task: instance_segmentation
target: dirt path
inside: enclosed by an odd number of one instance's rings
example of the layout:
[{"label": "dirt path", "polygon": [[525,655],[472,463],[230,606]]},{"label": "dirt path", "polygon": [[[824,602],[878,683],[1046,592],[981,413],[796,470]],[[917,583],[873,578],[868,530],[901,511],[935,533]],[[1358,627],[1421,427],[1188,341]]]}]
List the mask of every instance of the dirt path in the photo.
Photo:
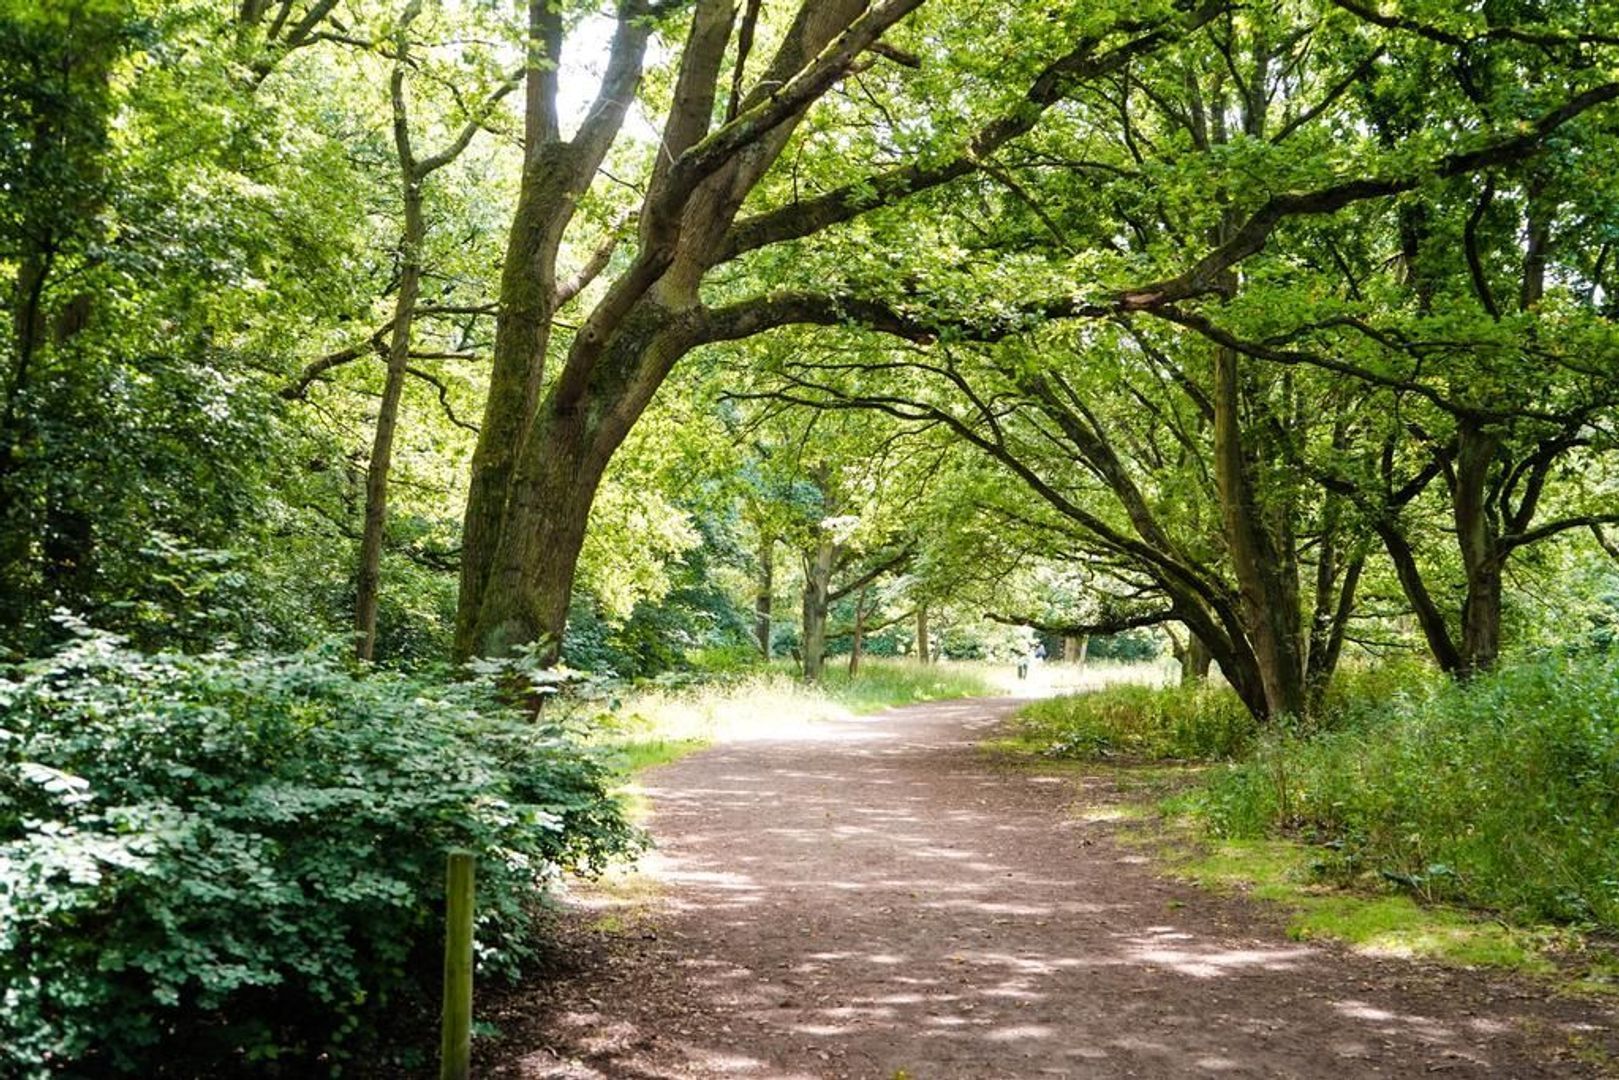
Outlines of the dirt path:
[{"label": "dirt path", "polygon": [[1361,956],[1287,941],[1275,912],[1164,881],[1098,826],[1070,814],[1071,780],[996,765],[973,747],[1016,703],[995,699],[916,707],[818,728],[803,739],[719,746],[648,774],[659,850],[646,867],[657,888],[634,904],[600,897],[580,919],[574,938],[603,944],[576,974],[504,1004],[502,1023],[522,1017],[527,1051],[490,1065],[491,1075],[552,1078],[627,1077],[910,1078],[1245,1076],[1290,1077],[1583,1075],[1578,1047],[1612,1046],[1613,1018],[1588,1004],[1552,1000],[1507,978]]}]

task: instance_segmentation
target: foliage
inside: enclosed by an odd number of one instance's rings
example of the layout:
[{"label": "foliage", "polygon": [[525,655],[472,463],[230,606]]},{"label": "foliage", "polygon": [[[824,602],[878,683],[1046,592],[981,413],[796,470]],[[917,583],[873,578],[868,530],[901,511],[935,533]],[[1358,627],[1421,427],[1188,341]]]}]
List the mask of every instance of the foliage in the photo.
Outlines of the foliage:
[{"label": "foliage", "polygon": [[1591,654],[1525,662],[1459,686],[1430,680],[1378,695],[1349,710],[1343,727],[1312,738],[1282,737],[1265,742],[1251,759],[1217,776],[1199,802],[1199,812],[1217,835],[1255,837],[1283,830],[1324,846],[1338,872],[1375,874],[1427,898],[1456,900],[1526,918],[1590,923],[1610,931],[1619,928],[1619,670],[1614,654]]},{"label": "foliage", "polygon": [[[1088,657],[1100,660],[1110,660],[1132,662],[1153,660],[1164,652],[1161,636],[1145,630],[1132,630],[1123,632],[1092,637],[1088,647]],[[1052,652],[1053,656],[1061,655],[1060,652]]]},{"label": "foliage", "polygon": [[154,1076],[163,1061],[182,1060],[212,1074],[249,1072],[272,1059],[341,1059],[371,1036],[379,1016],[431,991],[444,853],[460,847],[478,853],[481,963],[486,972],[510,977],[536,950],[535,901],[563,868],[590,870],[631,849],[636,841],[607,792],[606,767],[558,730],[525,722],[497,706],[488,682],[440,688],[396,676],[356,677],[327,655],[138,655],[118,639],[82,630],[55,656],[16,667],[0,683],[0,944],[0,1058],[8,1075],[42,1075],[56,1065]]},{"label": "foliage", "polygon": [[1227,687],[1202,686],[1194,689],[1121,685],[1084,693],[1041,700],[1026,707],[1018,714],[1018,737],[1023,744],[1053,757],[1090,759],[1115,757],[1186,760],[1223,759],[1238,756],[1250,746],[1258,728],[1238,698]]}]

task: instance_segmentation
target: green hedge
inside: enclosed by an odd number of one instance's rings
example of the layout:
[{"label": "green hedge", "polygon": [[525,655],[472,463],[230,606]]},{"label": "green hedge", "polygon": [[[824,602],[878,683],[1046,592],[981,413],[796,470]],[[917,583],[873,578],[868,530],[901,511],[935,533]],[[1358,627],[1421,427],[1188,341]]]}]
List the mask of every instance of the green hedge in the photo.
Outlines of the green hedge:
[{"label": "green hedge", "polygon": [[480,971],[511,976],[538,946],[535,901],[563,868],[596,868],[638,843],[608,791],[610,773],[566,736],[503,711],[486,682],[435,688],[392,675],[358,676],[330,656],[142,656],[109,637],[84,632],[58,655],[6,671],[0,689],[0,1075],[37,1075],[63,1071],[160,1075],[178,1057],[192,1073],[239,1075],[281,1064],[285,1076],[327,1071],[373,1039],[382,1010],[432,1004],[445,851],[459,846],[479,853]]}]

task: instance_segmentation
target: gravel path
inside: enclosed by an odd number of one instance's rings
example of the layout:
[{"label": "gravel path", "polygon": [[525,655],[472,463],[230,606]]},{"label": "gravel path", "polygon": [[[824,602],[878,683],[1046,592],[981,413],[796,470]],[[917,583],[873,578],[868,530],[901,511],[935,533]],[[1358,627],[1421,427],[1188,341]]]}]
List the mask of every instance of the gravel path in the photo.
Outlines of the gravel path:
[{"label": "gravel path", "polygon": [[525,1049],[488,1063],[485,1074],[528,1078],[811,1077],[908,1078],[1255,1076],[1304,1078],[1445,1075],[1523,1077],[1586,1075],[1594,1048],[1613,1050],[1613,1015],[1587,1003],[1559,1000],[1512,978],[1369,957],[1287,940],[1277,911],[1163,880],[1100,825],[1073,814],[1073,779],[998,764],[974,745],[1018,703],[997,699],[912,707],[816,728],[790,741],[741,742],[715,747],[647,774],[658,850],[643,868],[653,885],[629,896],[624,885],[586,898],[569,934],[590,954],[573,974],[500,1003],[500,1021]]}]

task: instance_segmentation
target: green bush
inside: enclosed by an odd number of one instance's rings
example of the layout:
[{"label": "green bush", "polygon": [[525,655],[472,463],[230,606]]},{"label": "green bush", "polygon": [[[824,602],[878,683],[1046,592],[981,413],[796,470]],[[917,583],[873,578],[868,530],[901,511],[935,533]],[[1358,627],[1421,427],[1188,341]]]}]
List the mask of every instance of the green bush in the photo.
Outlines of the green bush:
[{"label": "green bush", "polygon": [[1037,701],[1019,712],[1019,738],[1046,755],[1068,758],[1122,757],[1181,760],[1221,759],[1238,755],[1251,743],[1256,724],[1230,688],[1210,686],[1191,688],[1118,685],[1096,690]]},{"label": "green bush", "polygon": [[631,848],[637,839],[606,790],[611,775],[561,732],[522,721],[498,707],[486,683],[430,688],[393,675],[355,676],[330,656],[140,655],[114,638],[83,632],[59,654],[9,670],[0,689],[0,1075],[39,1076],[62,1070],[162,1075],[166,1069],[216,1075],[267,1071],[277,1058],[288,1076],[327,1071],[370,1039],[381,1012],[433,1000],[445,850],[464,847],[479,854],[480,958],[484,973],[510,976],[538,947],[535,900],[563,868],[594,868]]},{"label": "green bush", "polygon": [[1283,737],[1266,742],[1251,760],[1216,777],[1198,801],[1198,810],[1216,833],[1240,838],[1284,830],[1321,844],[1337,855],[1330,862],[1344,874],[1374,874],[1425,896],[1495,909],[1520,919],[1570,921],[1619,930],[1619,658],[1584,656],[1521,664],[1461,686],[1426,677],[1386,694],[1375,707],[1363,699],[1335,729],[1313,738]]}]

